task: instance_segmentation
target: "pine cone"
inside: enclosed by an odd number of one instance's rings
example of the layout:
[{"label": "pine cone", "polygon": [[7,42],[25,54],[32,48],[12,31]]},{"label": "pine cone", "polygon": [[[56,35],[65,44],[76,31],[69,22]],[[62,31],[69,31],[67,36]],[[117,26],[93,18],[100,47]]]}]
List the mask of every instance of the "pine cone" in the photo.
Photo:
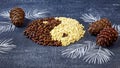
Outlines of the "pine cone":
[{"label": "pine cone", "polygon": [[112,43],[116,41],[118,37],[118,32],[113,28],[111,27],[107,27],[102,30],[100,32],[97,36],[97,41],[96,41],[98,45],[103,46],[108,46],[112,45]]},{"label": "pine cone", "polygon": [[25,14],[22,8],[14,7],[16,8],[13,8],[10,12],[10,17],[13,24],[18,27],[23,25],[24,20],[25,16]]},{"label": "pine cone", "polygon": [[107,27],[111,27],[111,23],[110,22],[107,18],[103,18],[95,22],[91,23],[88,30],[90,34],[95,35],[99,34],[102,29],[103,31],[103,28]]}]

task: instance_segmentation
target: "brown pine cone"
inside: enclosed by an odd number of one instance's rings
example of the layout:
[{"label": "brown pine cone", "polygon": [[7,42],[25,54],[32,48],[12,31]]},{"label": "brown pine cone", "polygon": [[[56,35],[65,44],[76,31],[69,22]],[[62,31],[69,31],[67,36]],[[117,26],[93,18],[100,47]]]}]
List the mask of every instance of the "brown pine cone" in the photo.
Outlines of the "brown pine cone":
[{"label": "brown pine cone", "polygon": [[97,36],[97,42],[96,40],[97,45],[104,46],[108,46],[112,45],[112,43],[116,41],[118,37],[118,33],[114,28],[110,27],[107,27],[102,30],[100,32]]},{"label": "brown pine cone", "polygon": [[22,26],[24,21],[25,15],[24,10],[21,8],[16,7],[10,10],[10,17],[13,24],[18,27]]},{"label": "brown pine cone", "polygon": [[103,28],[107,27],[111,27],[111,25],[110,21],[106,18],[103,18],[95,22],[91,23],[88,29],[89,33],[93,35],[95,35],[99,34],[102,29],[103,31]]}]

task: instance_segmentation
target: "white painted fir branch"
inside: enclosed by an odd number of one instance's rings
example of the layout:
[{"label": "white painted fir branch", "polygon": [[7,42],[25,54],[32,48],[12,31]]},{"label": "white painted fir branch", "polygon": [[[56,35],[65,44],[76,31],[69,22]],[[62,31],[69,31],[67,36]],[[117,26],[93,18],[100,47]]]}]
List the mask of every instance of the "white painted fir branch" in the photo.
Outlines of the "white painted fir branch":
[{"label": "white painted fir branch", "polygon": [[7,31],[14,31],[15,30],[15,26],[9,22],[0,22],[0,34]]},{"label": "white painted fir branch", "polygon": [[116,29],[118,31],[119,37],[120,35],[120,25],[114,24],[111,26]]},{"label": "white painted fir branch", "polygon": [[90,22],[88,23],[94,22],[98,20],[100,20],[100,16],[99,15],[95,16],[89,13],[90,14],[84,14],[79,18],[83,19],[84,22]]},{"label": "white painted fir branch", "polygon": [[26,12],[26,16],[25,17],[29,19],[34,19],[44,17],[46,17],[46,13],[48,13],[48,11],[44,9],[43,10],[33,9],[30,10],[26,9],[25,14]]},{"label": "white painted fir branch", "polygon": [[1,17],[11,19],[9,18],[10,14],[9,16],[9,9],[8,11],[4,11],[0,13],[0,15]]},{"label": "white painted fir branch", "polygon": [[67,48],[66,50],[62,51],[62,55],[66,57],[74,59],[75,58],[82,58],[83,56],[83,61],[90,63],[96,64],[100,64],[105,63],[109,61],[110,61],[111,56],[114,55],[113,52],[112,52],[109,50],[105,48],[100,47],[102,46],[97,46],[95,42],[90,41],[86,41],[83,43],[79,44],[75,44]]},{"label": "white painted fir branch", "polygon": [[3,39],[5,40],[0,40],[0,53],[4,53],[8,52],[12,49],[16,47],[16,45],[12,44],[12,39]]}]

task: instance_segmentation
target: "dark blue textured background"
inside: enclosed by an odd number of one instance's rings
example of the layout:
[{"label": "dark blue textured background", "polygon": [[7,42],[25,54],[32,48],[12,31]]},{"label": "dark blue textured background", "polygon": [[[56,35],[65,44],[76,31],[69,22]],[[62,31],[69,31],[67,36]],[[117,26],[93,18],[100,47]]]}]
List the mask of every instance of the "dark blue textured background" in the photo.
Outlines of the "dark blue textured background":
[{"label": "dark blue textured background", "polygon": [[[23,29],[24,31],[25,27],[21,28],[17,28],[14,32],[1,34],[0,37],[1,39],[5,37],[6,38],[13,38],[14,44],[18,46],[7,54],[1,54],[0,57],[0,68],[120,68],[120,46],[119,39],[114,45],[116,46],[111,47],[110,50],[112,50],[115,54],[109,62],[104,64],[98,65],[100,64],[89,64],[85,62],[80,59],[71,59],[61,56],[61,51],[67,48],[68,47],[60,47],[42,46],[38,45],[33,42],[25,37],[23,34]],[[49,11],[46,15],[46,17],[57,16],[62,16],[74,18],[80,21],[86,28],[87,30],[88,24],[89,23],[84,22],[80,19],[81,15],[88,12],[93,13],[98,12],[101,16],[102,17],[106,17],[110,19],[113,24],[120,24],[120,0],[0,0],[0,12],[12,8],[16,6],[21,7],[24,9],[38,8],[39,9],[46,9]],[[86,40],[96,40],[93,38],[88,34],[86,34],[84,38],[81,40],[77,42],[80,42]],[[9,21],[9,20],[2,17],[0,17],[0,21]],[[27,22],[26,20],[25,23]]]}]

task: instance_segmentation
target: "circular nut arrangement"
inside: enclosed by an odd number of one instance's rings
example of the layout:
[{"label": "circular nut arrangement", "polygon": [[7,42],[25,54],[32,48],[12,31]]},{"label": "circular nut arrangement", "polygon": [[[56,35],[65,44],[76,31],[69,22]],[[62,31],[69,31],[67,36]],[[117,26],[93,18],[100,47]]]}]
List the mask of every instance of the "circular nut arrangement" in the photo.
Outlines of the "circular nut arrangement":
[{"label": "circular nut arrangement", "polygon": [[75,43],[73,42],[77,41],[84,36],[85,31],[83,30],[84,26],[81,25],[83,24],[79,24],[79,22],[77,20],[69,18],[63,17],[56,17],[54,18],[48,18],[40,19],[32,21],[32,23],[30,23],[26,29],[25,28],[24,35],[25,35],[29,38],[33,40],[35,42],[39,44],[45,45],[56,46],[66,46],[70,44],[71,43]]}]

